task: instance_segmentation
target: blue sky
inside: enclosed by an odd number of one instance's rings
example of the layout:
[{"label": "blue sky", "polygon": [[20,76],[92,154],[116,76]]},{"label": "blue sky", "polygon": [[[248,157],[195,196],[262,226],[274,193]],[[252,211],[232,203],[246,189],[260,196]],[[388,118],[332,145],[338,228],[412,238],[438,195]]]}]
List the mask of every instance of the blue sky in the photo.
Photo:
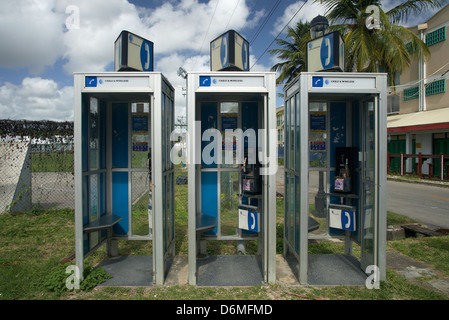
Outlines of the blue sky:
[{"label": "blue sky", "polygon": [[[182,88],[185,82],[176,73],[179,66],[188,71],[209,71],[209,45],[212,40],[229,29],[234,29],[250,42],[250,59],[251,71],[268,71],[277,61],[266,51],[275,48],[275,43],[269,46],[291,19],[290,27],[301,21],[309,21],[319,14],[324,14],[324,8],[314,1],[276,0],[152,0],[0,0],[2,9],[0,13],[0,35],[2,42],[0,49],[0,119],[54,120],[58,121],[73,120],[73,72],[88,72],[113,71],[113,43],[122,30],[128,30],[154,42],[154,70],[162,72],[175,87],[177,116],[184,115],[185,100],[182,94]],[[416,25],[425,21],[435,12],[409,18],[408,25]],[[385,11],[403,1],[382,1]],[[278,98],[278,105],[282,104],[282,100]],[[75,23],[79,28],[70,27]],[[74,19],[79,12],[78,21]]]}]

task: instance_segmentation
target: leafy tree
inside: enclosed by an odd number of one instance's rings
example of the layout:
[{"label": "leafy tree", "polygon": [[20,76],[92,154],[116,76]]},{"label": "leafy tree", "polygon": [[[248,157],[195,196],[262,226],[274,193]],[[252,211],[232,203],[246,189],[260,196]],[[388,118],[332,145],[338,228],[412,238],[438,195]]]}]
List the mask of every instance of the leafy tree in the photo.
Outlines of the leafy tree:
[{"label": "leafy tree", "polygon": [[[417,0],[405,1],[385,13],[382,8],[382,1],[376,0],[314,0],[323,4],[326,10],[326,15],[331,24],[331,30],[339,30],[345,42],[345,71],[352,72],[387,72],[389,76],[389,82],[391,86],[396,75],[401,73],[412,64],[414,54],[419,58],[429,59],[430,52],[425,43],[416,35],[408,29],[398,24],[406,21],[410,15],[417,15],[429,9],[441,8],[448,0]],[[284,61],[272,67],[273,71],[282,70],[278,79],[278,83],[290,80],[300,72],[305,70],[305,58],[306,48],[305,44],[311,37],[305,33],[305,29],[309,29],[310,24],[299,22],[295,30],[289,28],[288,36],[294,40],[290,42],[278,38],[277,43],[283,48],[271,50],[270,54],[275,54]],[[372,22],[378,22],[378,28],[367,27]],[[375,6],[378,10],[372,11],[370,6]],[[372,21],[373,16],[379,19],[376,21]]]}]

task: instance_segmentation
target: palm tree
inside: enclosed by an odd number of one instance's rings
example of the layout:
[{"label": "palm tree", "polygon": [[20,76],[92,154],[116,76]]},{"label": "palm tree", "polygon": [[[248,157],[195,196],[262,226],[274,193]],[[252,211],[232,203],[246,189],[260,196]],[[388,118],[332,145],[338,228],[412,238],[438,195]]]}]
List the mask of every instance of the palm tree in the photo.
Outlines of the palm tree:
[{"label": "palm tree", "polygon": [[[326,14],[332,25],[330,30],[338,30],[342,34],[345,44],[345,71],[351,72],[355,71],[364,72],[387,72],[389,76],[389,84],[392,85],[396,75],[401,73],[412,64],[413,55],[426,58],[430,57],[430,52],[424,42],[416,35],[406,28],[396,24],[407,20],[410,14],[418,14],[430,8],[441,8],[446,0],[414,0],[406,1],[387,12],[383,12],[381,1],[377,0],[314,0],[325,5]],[[286,79],[290,79],[305,68],[305,60],[299,61],[291,60],[274,65],[272,71],[283,70],[278,80],[279,84]],[[293,44],[287,42],[277,41],[284,49],[272,49],[269,53],[276,54],[284,60],[295,55],[287,53],[286,51],[294,49],[294,44],[303,42],[295,40]],[[378,8],[380,28],[367,28],[367,19],[373,13],[367,10],[370,5]],[[299,48],[301,52],[296,54],[305,58],[306,46]],[[296,64],[296,70],[288,64]],[[295,73],[289,73],[292,69]]]},{"label": "palm tree", "polygon": [[287,37],[291,38],[291,42],[283,39],[276,39],[277,44],[282,48],[273,49],[269,51],[271,55],[275,54],[283,61],[276,64],[270,69],[273,71],[282,71],[277,79],[277,84],[288,82],[298,75],[300,72],[305,70],[306,64],[306,45],[310,38],[310,22],[303,23],[301,21],[297,23],[296,28],[288,27]]},{"label": "palm tree", "polygon": [[[345,41],[346,71],[381,72],[387,72],[389,76],[389,84],[392,85],[396,74],[402,73],[412,62],[413,54],[420,58],[429,59],[430,52],[425,43],[416,35],[405,27],[395,24],[402,22],[406,22],[410,14],[418,14],[430,8],[440,8],[446,1],[417,0],[405,1],[387,12],[383,12],[381,1],[375,0],[315,0],[325,5],[327,17],[335,29],[340,30]],[[367,19],[373,12],[367,9],[369,5],[378,7],[380,29],[374,28],[370,29],[366,27]]]}]

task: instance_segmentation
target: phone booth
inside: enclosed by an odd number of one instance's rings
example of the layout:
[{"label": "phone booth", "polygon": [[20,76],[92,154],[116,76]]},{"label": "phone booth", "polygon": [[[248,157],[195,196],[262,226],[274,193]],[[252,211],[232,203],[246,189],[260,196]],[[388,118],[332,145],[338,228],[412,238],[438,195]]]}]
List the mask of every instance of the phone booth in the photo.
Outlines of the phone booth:
[{"label": "phone booth", "polygon": [[[386,274],[386,144],[387,74],[328,72],[304,72],[284,87],[285,97],[285,217],[284,256],[293,257],[300,284],[333,285],[364,284],[370,274],[375,280],[384,281]],[[344,240],[344,254],[309,254],[309,239],[324,239],[337,238]],[[325,226],[325,230],[317,234],[308,232],[309,215]],[[360,257],[356,258],[352,253],[353,244],[360,246]]]},{"label": "phone booth", "polygon": [[[187,74],[188,140],[189,219],[188,224],[189,248],[189,283],[193,285],[215,286],[220,285],[256,285],[275,282],[276,206],[277,137],[276,131],[275,98],[276,92],[275,73],[231,72],[192,72]],[[236,245],[235,254],[227,255],[208,254],[207,245],[212,241],[234,241]],[[257,253],[244,255],[238,253],[246,250],[245,244],[251,241],[257,246]]]},{"label": "phone booth", "polygon": [[[152,257],[145,257],[144,268],[148,270],[145,284],[163,284],[171,259],[174,255],[174,168],[170,158],[171,146],[170,135],[174,127],[174,89],[168,81],[160,72],[109,72],[107,73],[76,73],[74,77],[75,101],[74,131],[75,137],[75,220],[76,242],[76,263],[82,279],[85,258],[105,243],[108,256],[118,256],[118,241],[123,240],[133,240],[150,241],[152,246]],[[126,276],[131,278],[133,272],[129,271]]]}]

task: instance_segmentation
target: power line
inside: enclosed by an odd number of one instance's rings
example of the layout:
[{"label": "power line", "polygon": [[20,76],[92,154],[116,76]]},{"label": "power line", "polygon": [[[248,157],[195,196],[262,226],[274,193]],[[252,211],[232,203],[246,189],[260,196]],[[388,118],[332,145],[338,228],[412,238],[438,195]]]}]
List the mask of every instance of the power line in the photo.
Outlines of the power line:
[{"label": "power line", "polygon": [[214,12],[212,16],[206,33],[201,46],[200,50],[200,54],[201,54],[204,43],[206,39],[212,23],[214,17],[219,3],[219,0],[217,0],[217,3],[215,7]]},{"label": "power line", "polygon": [[271,9],[269,13],[266,17],[264,21],[259,27],[250,41],[250,44],[252,44],[258,36],[269,20],[279,5],[281,1],[282,0],[278,0],[275,4]]},{"label": "power line", "polygon": [[309,0],[306,0],[289,21],[279,33],[267,47],[262,54],[251,67],[250,70],[254,67],[254,66],[262,57],[271,46],[274,42],[282,33],[285,29],[291,22],[296,16],[308,1]]},{"label": "power line", "polygon": [[238,0],[238,1],[234,9],[228,22],[225,28],[225,32],[226,32],[229,25],[238,6],[241,0]]}]

